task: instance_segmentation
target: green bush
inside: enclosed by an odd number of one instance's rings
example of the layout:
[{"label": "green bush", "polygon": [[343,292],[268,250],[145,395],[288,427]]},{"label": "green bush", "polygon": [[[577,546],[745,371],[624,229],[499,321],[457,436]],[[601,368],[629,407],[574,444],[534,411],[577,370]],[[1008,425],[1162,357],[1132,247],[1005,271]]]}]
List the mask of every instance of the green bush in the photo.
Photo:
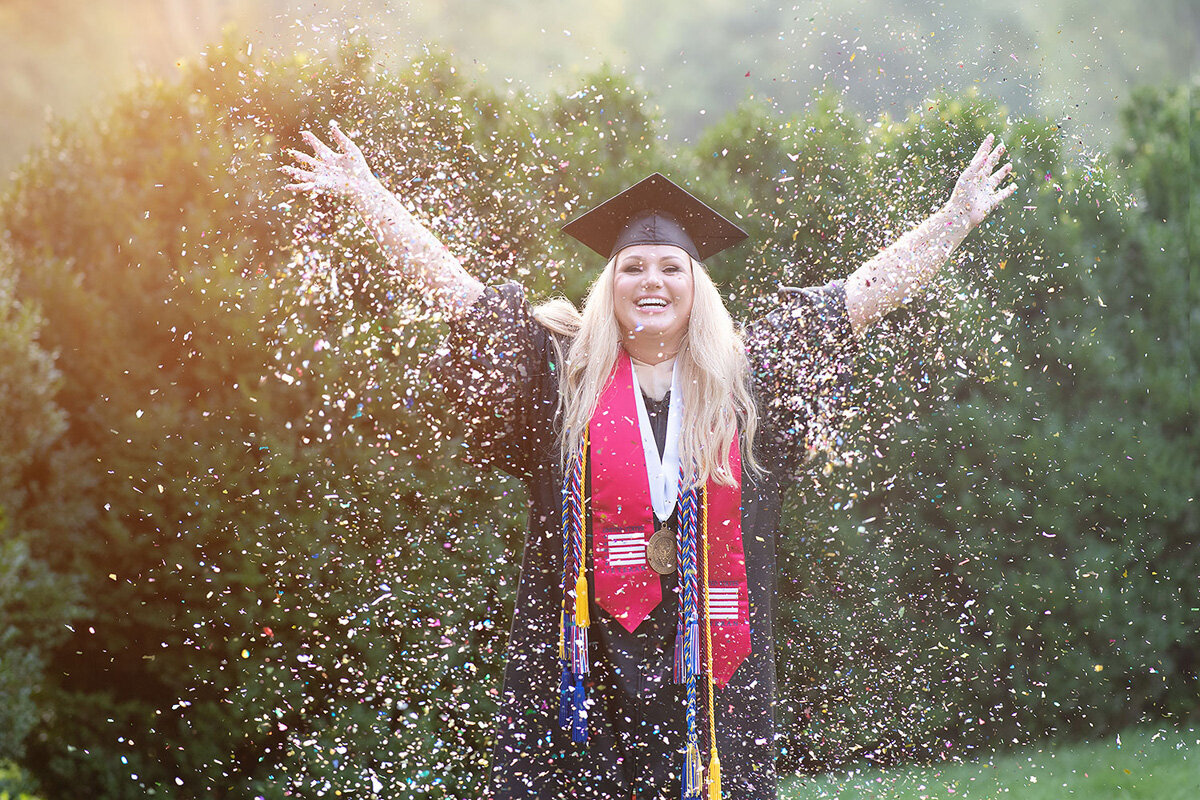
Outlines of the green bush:
[{"label": "green bush", "polygon": [[[63,640],[73,619],[76,588],[71,576],[53,573],[45,563],[31,556],[30,541],[54,534],[72,522],[70,501],[51,502],[43,495],[68,488],[44,467],[51,462],[71,480],[79,480],[78,463],[57,446],[65,425],[65,415],[54,399],[61,382],[52,356],[39,342],[43,321],[37,309],[15,297],[11,253],[6,246],[0,249],[0,418],[6,422],[0,429],[0,764],[17,760],[24,756],[24,741],[42,718],[53,713],[41,695],[47,652]],[[11,779],[0,773],[0,786],[6,786]]]},{"label": "green bush", "polygon": [[[447,447],[455,426],[431,405],[416,367],[438,333],[416,306],[399,302],[371,244],[343,213],[283,196],[272,168],[282,148],[298,145],[299,130],[338,116],[348,128],[363,125],[360,139],[390,184],[432,214],[429,222],[487,276],[529,273],[538,243],[494,223],[498,219],[525,220],[547,191],[566,196],[537,166],[510,129],[532,124],[506,112],[499,97],[467,87],[451,65],[433,58],[398,76],[376,76],[372,63],[348,50],[342,66],[314,68],[302,61],[253,62],[231,42],[172,84],[150,83],[103,113],[65,128],[24,168],[0,208],[0,221],[12,237],[17,295],[44,309],[46,341],[62,377],[53,396],[66,422],[61,440],[85,467],[69,477],[51,452],[33,458],[48,482],[24,485],[38,503],[67,497],[76,517],[28,539],[34,561],[81,588],[84,608],[67,641],[41,651],[44,706],[36,725],[15,726],[10,751],[50,797],[281,796],[298,785],[389,786],[390,794],[466,794],[478,787],[515,575],[523,508],[507,483],[458,470]],[[48,607],[19,622],[23,636],[54,620]],[[602,146],[617,151],[623,140],[609,132]],[[384,110],[364,125],[363,109]],[[32,664],[5,676],[18,681]]]},{"label": "green bush", "polygon": [[[937,291],[881,324],[867,343],[858,374],[860,412],[848,446],[853,466],[813,480],[794,497],[782,542],[780,648],[784,768],[818,769],[865,758],[880,763],[966,754],[1050,735],[1095,736],[1147,718],[1194,716],[1200,639],[1194,623],[1200,589],[1194,485],[1198,474],[1189,329],[1198,297],[1182,257],[1190,251],[1188,211],[1198,184],[1183,166],[1198,144],[1185,88],[1139,91],[1122,115],[1129,143],[1110,159],[1068,159],[1051,125],[1024,121],[1005,128],[1005,111],[977,98],[937,98],[924,113],[851,134],[815,148],[832,154],[845,180],[814,177],[796,194],[781,156],[806,165],[805,143],[847,126],[833,103],[817,104],[809,117],[779,120],[754,111],[709,133],[706,151],[739,153],[735,171],[767,208],[771,190],[788,198],[775,236],[812,265],[804,283],[844,274],[872,254],[861,231],[887,232],[881,245],[947,195],[954,176],[987,130],[1007,141],[1026,193],[1016,197],[957,252]],[[846,208],[862,208],[859,219],[842,217],[829,236],[818,224]]]}]

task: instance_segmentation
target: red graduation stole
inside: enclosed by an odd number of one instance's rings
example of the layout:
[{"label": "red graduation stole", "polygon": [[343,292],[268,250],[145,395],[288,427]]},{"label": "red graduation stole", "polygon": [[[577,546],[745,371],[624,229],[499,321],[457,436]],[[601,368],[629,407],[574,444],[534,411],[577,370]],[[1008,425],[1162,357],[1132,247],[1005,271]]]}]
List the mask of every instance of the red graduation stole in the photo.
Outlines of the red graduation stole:
[{"label": "red graduation stole", "polygon": [[[595,597],[597,603],[631,633],[661,601],[660,575],[648,565],[645,546],[653,532],[653,515],[630,360],[623,348],[589,423]],[[708,542],[697,532],[698,549],[708,557],[708,599],[712,638],[713,678],[722,688],[751,650],[745,558],[741,533],[741,462],[737,436],[730,447],[730,462],[737,486],[720,486],[709,480],[704,490]],[[706,608],[703,593],[697,607]]]}]

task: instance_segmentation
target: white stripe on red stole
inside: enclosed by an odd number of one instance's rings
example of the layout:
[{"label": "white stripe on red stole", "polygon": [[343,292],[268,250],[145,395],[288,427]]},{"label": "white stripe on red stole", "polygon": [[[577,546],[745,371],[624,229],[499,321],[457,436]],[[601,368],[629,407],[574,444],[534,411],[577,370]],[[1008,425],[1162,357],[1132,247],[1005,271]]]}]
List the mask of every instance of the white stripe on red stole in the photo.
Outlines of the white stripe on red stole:
[{"label": "white stripe on red stole", "polygon": [[629,532],[608,532],[607,537],[607,563],[612,567],[643,567],[646,562],[646,541],[644,531],[637,530]]},{"label": "white stripe on red stole", "polygon": [[737,622],[739,618],[740,598],[741,594],[739,586],[709,586],[709,603],[710,617],[714,623],[727,622]]}]

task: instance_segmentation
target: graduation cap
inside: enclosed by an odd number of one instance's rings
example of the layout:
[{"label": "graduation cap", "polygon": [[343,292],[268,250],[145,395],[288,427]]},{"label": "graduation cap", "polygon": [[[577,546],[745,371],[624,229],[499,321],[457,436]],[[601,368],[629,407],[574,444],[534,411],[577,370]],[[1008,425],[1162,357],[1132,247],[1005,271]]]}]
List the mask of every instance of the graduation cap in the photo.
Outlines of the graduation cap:
[{"label": "graduation cap", "polygon": [[700,262],[748,237],[744,231],[689,193],[659,173],[655,173],[563,226],[562,230],[605,258],[612,258],[622,249],[631,245],[650,244],[678,246]]}]

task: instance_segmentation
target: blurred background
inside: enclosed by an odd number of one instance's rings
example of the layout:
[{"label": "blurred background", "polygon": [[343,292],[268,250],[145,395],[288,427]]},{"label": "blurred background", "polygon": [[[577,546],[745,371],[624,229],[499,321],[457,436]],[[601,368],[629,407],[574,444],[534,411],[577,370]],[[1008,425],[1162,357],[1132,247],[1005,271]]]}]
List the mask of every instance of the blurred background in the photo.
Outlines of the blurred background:
[{"label": "blurred background", "polygon": [[670,134],[688,139],[750,94],[790,111],[805,106],[815,88],[834,87],[857,112],[872,117],[883,111],[900,113],[940,89],[958,92],[976,86],[1017,113],[1037,112],[1071,125],[1086,142],[1108,145],[1116,134],[1116,110],[1132,88],[1186,76],[1197,61],[1197,6],[1182,0],[1151,0],[1138,4],[1109,0],[1017,0],[1002,4],[908,0],[774,3],[668,0],[649,10],[625,0],[583,4],[521,0],[420,2],[369,0],[353,3],[305,0],[5,0],[0,6],[1,125],[0,166],[10,168],[42,134],[47,116],[72,116],[131,84],[140,72],[170,78],[181,62],[194,61],[229,28],[270,52],[287,53],[299,48],[325,53],[353,34],[368,38],[381,61],[394,67],[434,46],[456,54],[470,77],[505,91],[544,91],[565,87],[604,64],[619,70],[662,108]]},{"label": "blurred background", "polygon": [[0,636],[0,798],[478,797],[483,793],[527,512],[520,482],[464,465],[463,421],[451,418],[423,367],[447,329],[382,263],[361,223],[333,200],[289,195],[276,168],[304,130],[341,120],[384,182],[479,276],[578,301],[602,264],[557,233],[570,215],[659,169],[732,216],[752,234],[747,244],[707,265],[738,318],[771,311],[777,288],[842,278],[939,206],[987,132],[1006,142],[1020,190],[958,249],[930,288],[865,338],[841,427],[816,432],[825,449],[788,492],[779,544],[777,743],[784,798],[1190,798],[1200,783],[1200,527],[1195,400],[1200,123],[1195,2],[973,2],[607,3],[199,0],[0,0]]}]

